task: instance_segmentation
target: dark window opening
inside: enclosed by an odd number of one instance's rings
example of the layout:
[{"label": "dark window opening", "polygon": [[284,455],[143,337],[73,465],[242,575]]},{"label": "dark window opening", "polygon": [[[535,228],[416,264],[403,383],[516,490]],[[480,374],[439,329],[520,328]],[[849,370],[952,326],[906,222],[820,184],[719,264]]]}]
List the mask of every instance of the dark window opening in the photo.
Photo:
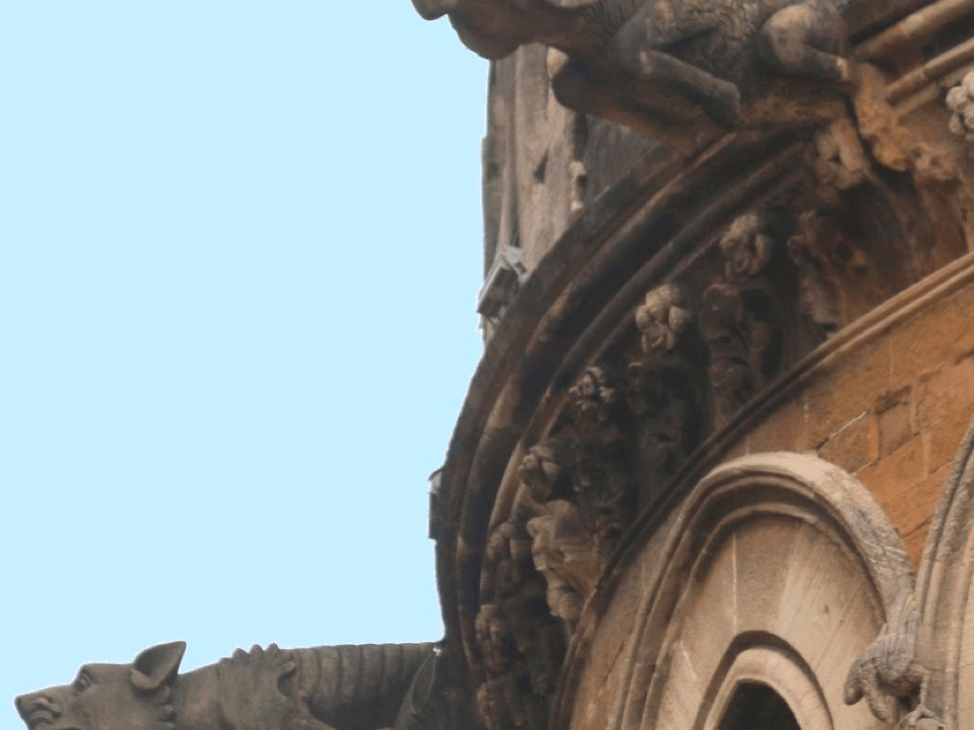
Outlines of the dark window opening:
[{"label": "dark window opening", "polygon": [[764,684],[746,683],[739,686],[724,715],[718,726],[718,730],[801,730],[799,725],[788,705],[774,690]]}]

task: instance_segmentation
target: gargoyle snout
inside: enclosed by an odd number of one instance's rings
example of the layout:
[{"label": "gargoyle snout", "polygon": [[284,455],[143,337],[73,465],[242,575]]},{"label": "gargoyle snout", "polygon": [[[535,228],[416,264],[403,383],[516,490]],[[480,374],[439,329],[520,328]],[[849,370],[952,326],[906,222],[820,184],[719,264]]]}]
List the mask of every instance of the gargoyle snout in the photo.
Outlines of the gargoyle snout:
[{"label": "gargoyle snout", "polygon": [[413,0],[414,7],[421,16],[427,20],[434,20],[454,11],[460,5],[460,0]]},{"label": "gargoyle snout", "polygon": [[15,706],[22,719],[33,730],[39,730],[45,725],[50,725],[61,716],[61,711],[55,699],[46,691],[39,692],[20,696],[15,699]]}]

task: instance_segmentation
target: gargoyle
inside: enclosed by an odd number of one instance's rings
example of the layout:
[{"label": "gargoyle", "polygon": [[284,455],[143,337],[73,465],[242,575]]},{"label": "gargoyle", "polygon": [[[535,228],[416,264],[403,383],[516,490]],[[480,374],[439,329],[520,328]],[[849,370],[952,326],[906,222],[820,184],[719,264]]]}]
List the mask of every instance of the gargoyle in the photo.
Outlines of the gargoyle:
[{"label": "gargoyle", "polygon": [[284,652],[272,644],[265,650],[255,646],[249,653],[239,650],[226,660],[183,674],[177,674],[186,646],[182,641],[147,648],[130,664],[90,664],[82,667],[72,684],[47,689],[16,698],[16,708],[30,730],[374,730],[392,725],[418,668],[435,652],[432,644],[403,644],[319,647]]},{"label": "gargoyle", "polygon": [[706,133],[782,120],[787,117],[828,119],[838,112],[835,93],[784,93],[773,103],[765,103],[776,78],[788,77],[840,85],[849,79],[848,63],[841,57],[847,34],[833,0],[759,0],[747,3],[736,0],[412,0],[420,15],[431,20],[447,14],[466,46],[491,59],[503,58],[524,43],[540,42],[564,54],[554,66],[553,88],[560,102],[575,110],[602,116],[658,137],[674,148],[693,148],[701,125],[686,122],[701,122]]},{"label": "gargoyle", "polygon": [[898,716],[897,700],[908,700],[916,696],[916,704],[900,722],[900,727],[912,730],[944,730],[943,722],[925,704],[929,678],[929,671],[918,655],[919,637],[921,622],[912,591],[904,591],[895,599],[888,621],[882,628],[876,638],[855,661],[848,674],[844,687],[844,701],[851,706],[864,698],[874,716],[885,723],[893,724]]}]

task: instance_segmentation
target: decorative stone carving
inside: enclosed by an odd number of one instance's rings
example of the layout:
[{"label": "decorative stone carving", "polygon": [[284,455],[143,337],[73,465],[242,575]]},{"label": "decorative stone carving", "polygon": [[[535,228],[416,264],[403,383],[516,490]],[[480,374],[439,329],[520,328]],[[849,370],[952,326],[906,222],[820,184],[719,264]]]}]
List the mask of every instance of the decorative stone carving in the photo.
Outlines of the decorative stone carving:
[{"label": "decorative stone carving", "polygon": [[720,284],[711,287],[705,292],[700,321],[701,330],[710,352],[708,371],[714,395],[715,420],[719,426],[728,420],[766,383],[776,370],[780,354],[780,330],[774,321],[773,305],[768,293],[757,288],[746,292],[735,286]]},{"label": "decorative stone carving", "polygon": [[[828,250],[836,242],[834,236],[827,235],[822,217],[816,211],[807,211],[798,217],[798,232],[788,240],[788,252],[798,268],[798,308],[805,315],[827,336],[838,329],[841,317],[840,308],[835,288],[829,283],[823,269],[830,265],[831,261],[823,261],[823,249]],[[831,258],[826,254],[825,258]]]},{"label": "decorative stone carving", "polygon": [[529,587],[536,575],[534,572],[531,553],[531,542],[523,527],[523,520],[508,520],[493,531],[488,541],[486,552],[487,561],[493,568],[495,595],[509,595],[521,592],[532,592]]},{"label": "decorative stone carving", "polygon": [[623,436],[625,403],[618,382],[605,366],[593,366],[588,368],[569,392],[571,397],[570,410],[578,436],[573,445],[572,476],[578,503],[593,534],[600,555],[605,559],[611,552],[624,526],[632,516],[631,509],[627,504],[632,494],[632,479],[626,444]]},{"label": "decorative stone carving", "polygon": [[670,476],[701,440],[704,433],[705,408],[698,384],[700,377],[692,367],[680,362],[664,364],[649,361],[632,363],[628,370],[628,396],[630,406],[637,418],[638,446],[640,460],[650,472],[648,477],[654,481],[660,481]]},{"label": "decorative stone carving", "polygon": [[680,338],[693,321],[693,314],[686,308],[684,292],[678,284],[667,284],[650,291],[646,296],[645,303],[636,310],[636,324],[641,333],[643,350],[648,355],[672,352],[676,347]]},{"label": "decorative stone carving", "polygon": [[576,444],[575,461],[575,482],[580,507],[593,534],[598,552],[602,560],[607,560],[613,551],[622,533],[634,516],[632,472],[627,459],[625,444],[621,439],[605,440],[587,439]]},{"label": "decorative stone carving", "polygon": [[776,242],[770,221],[764,214],[751,212],[738,217],[720,238],[718,244],[725,258],[725,281],[711,286],[704,292],[702,309],[699,318],[700,329],[709,351],[708,373],[713,393],[715,422],[718,426],[725,422],[775,374],[780,363],[782,342],[780,303],[776,301],[771,284],[763,274],[773,258]]},{"label": "decorative stone carving", "polygon": [[[565,466],[570,460],[566,445],[561,441],[554,438],[532,447],[519,465],[518,472],[522,484],[526,486],[536,502],[543,503],[551,499],[568,496],[571,489],[570,475]],[[596,422],[601,419],[600,387],[592,382],[584,386],[585,392],[592,397],[585,397],[579,408],[585,418],[592,417]],[[612,399],[615,392],[610,390]]]},{"label": "decorative stone carving", "polygon": [[848,116],[844,115],[816,131],[810,144],[806,146],[806,159],[818,183],[818,195],[830,205],[839,205],[841,193],[865,182],[869,177],[871,164],[863,148],[854,124]]},{"label": "decorative stone carving", "polygon": [[737,218],[719,240],[719,246],[726,260],[725,269],[726,282],[733,284],[744,284],[762,272],[771,260],[775,245],[775,241],[771,232],[769,222],[760,214],[751,212]]},{"label": "decorative stone carving", "polygon": [[951,113],[949,128],[953,134],[963,137],[968,141],[974,141],[974,72],[970,72],[956,85],[949,90],[946,97],[946,104]]},{"label": "decorative stone carving", "polygon": [[489,730],[504,730],[515,725],[509,709],[509,703],[506,697],[511,693],[505,691],[505,680],[493,679],[487,681],[478,688],[476,695],[476,704],[478,713]]},{"label": "decorative stone carving", "polygon": [[515,661],[516,650],[510,628],[504,613],[498,604],[490,603],[483,605],[475,623],[475,629],[477,641],[481,649],[486,667],[493,675],[499,675],[509,671]]},{"label": "decorative stone carving", "polygon": [[478,710],[488,727],[505,729],[515,727],[542,728],[547,714],[545,697],[554,691],[554,684],[564,656],[563,645],[559,644],[557,655],[548,658],[549,642],[543,640],[551,627],[550,621],[533,621],[528,618],[531,601],[513,598],[502,602],[484,604],[475,623],[476,637],[484,656],[488,677],[478,690],[476,699]]},{"label": "decorative stone carving", "polygon": [[[246,730],[368,730],[391,726],[396,720],[400,704],[418,668],[433,654],[432,644],[338,646],[282,651],[272,644],[265,650],[255,646],[248,652],[239,651],[218,663],[184,674],[177,674],[186,646],[182,641],[147,648],[129,664],[92,664],[83,666],[72,684],[51,688],[16,698],[18,712],[31,730]],[[346,677],[357,677],[349,685]]]},{"label": "decorative stone carving", "polygon": [[533,540],[532,551],[535,567],[544,577],[547,584],[547,600],[552,614],[571,623],[577,621],[586,598],[591,594],[600,571],[599,559],[593,537],[578,506],[563,500],[553,500],[546,505],[546,514],[532,519],[527,523],[527,529]]},{"label": "decorative stone carving", "polygon": [[[530,4],[511,0],[414,0],[414,7],[428,20],[447,14],[466,46],[489,58],[502,58],[523,44],[538,42],[562,51],[568,58],[554,75],[553,86],[558,99],[567,106],[639,128],[649,128],[677,147],[695,138],[686,128],[687,121],[705,122],[711,129],[729,128],[767,118],[782,122],[782,108],[762,108],[761,99],[769,95],[768,73],[838,85],[848,78],[847,62],[841,57],[846,33],[836,8],[829,0],[806,0],[797,3],[775,0],[743,5],[731,0],[698,0],[678,5],[630,0],[542,0]],[[802,100],[799,114],[825,118],[835,115],[837,106],[824,111],[821,96],[813,104]],[[801,95],[785,95],[781,99],[798,101]]]},{"label": "decorative stone carving", "polygon": [[903,591],[896,599],[889,619],[876,638],[857,659],[849,671],[844,688],[845,703],[852,705],[864,698],[875,718],[890,724],[896,723],[898,715],[898,700],[917,698],[915,706],[900,722],[900,727],[922,730],[943,730],[944,724],[925,704],[930,673],[918,655],[919,630],[921,622],[912,591]]},{"label": "decorative stone carving", "polygon": [[571,399],[571,407],[575,425],[581,435],[585,437],[600,435],[615,426],[615,415],[620,405],[619,392],[614,379],[605,367],[599,366],[588,367],[579,380],[569,391]]},{"label": "decorative stone carving", "polygon": [[524,657],[533,692],[540,698],[546,698],[554,693],[564,660],[566,632],[562,623],[554,620],[538,621],[533,615],[548,608],[546,599],[544,605],[539,601],[524,602],[512,622],[517,647]]}]

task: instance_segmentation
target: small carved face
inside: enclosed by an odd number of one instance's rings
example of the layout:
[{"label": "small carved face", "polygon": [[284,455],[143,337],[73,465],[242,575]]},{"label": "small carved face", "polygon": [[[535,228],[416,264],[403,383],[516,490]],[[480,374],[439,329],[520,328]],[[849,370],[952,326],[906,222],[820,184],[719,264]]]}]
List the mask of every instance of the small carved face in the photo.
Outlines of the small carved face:
[{"label": "small carved face", "polygon": [[539,502],[544,502],[553,495],[556,485],[564,470],[558,462],[558,455],[554,446],[550,444],[539,444],[531,448],[520,464],[518,472],[521,480],[529,489],[533,498]]},{"label": "small carved face", "polygon": [[720,247],[727,261],[725,274],[728,280],[734,283],[742,283],[754,277],[771,261],[775,240],[768,234],[766,222],[758,214],[750,213],[737,218],[720,239]]},{"label": "small carved face", "polygon": [[610,408],[616,401],[616,391],[612,383],[609,373],[600,366],[593,366],[588,368],[569,391],[575,416],[576,425],[581,429],[588,432],[597,431],[607,426],[610,418]]},{"label": "small carved face", "polygon": [[179,642],[146,650],[131,664],[91,664],[83,666],[72,684],[47,689],[18,697],[15,702],[18,712],[30,730],[170,730],[174,727],[172,706],[168,704],[169,693],[168,684],[175,675],[186,644]]}]

